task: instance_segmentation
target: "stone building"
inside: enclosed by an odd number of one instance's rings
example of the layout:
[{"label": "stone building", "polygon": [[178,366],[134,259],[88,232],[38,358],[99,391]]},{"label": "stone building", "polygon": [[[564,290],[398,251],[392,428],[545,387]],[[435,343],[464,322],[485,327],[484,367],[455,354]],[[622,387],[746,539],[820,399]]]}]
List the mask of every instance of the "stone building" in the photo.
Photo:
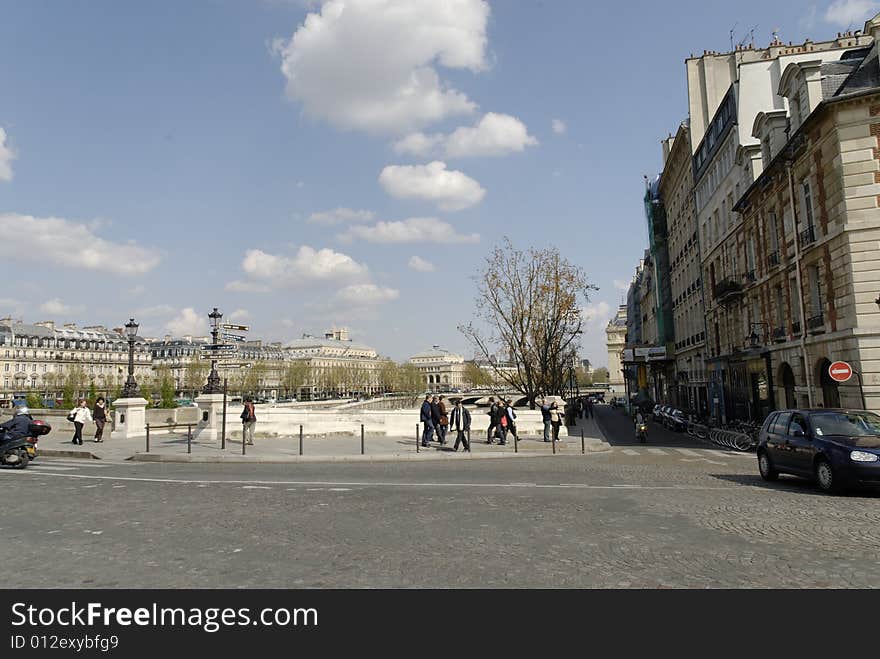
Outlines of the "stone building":
[{"label": "stone building", "polygon": [[461,388],[465,383],[465,362],[464,357],[441,348],[439,345],[435,345],[430,349],[413,356],[409,360],[424,376],[427,391],[438,392],[447,392],[454,388]]},{"label": "stone building", "polygon": [[845,360],[862,374],[867,409],[880,410],[880,166],[880,73],[877,40],[880,30],[880,14],[865,25],[865,36],[874,38],[873,45],[846,49],[833,60],[819,57],[791,62],[782,70],[776,93],[785,100],[784,109],[770,109],[757,115],[752,125],[752,137],[762,145],[762,171],[734,208],[743,217],[728,240],[746,272],[726,271],[725,276],[736,277],[741,284],[735,299],[747,321],[728,340],[718,337],[719,353],[738,354],[743,372],[732,378],[728,388],[730,412],[760,416],[770,409],[796,406],[863,407],[857,378],[839,385],[827,373],[832,361]]},{"label": "stone building", "polygon": [[375,349],[365,345],[352,342],[349,338],[347,329],[332,329],[320,337],[305,335],[300,339],[294,340],[285,347],[285,358],[291,361],[298,361],[304,369],[306,380],[298,395],[305,398],[317,398],[347,395],[372,395],[386,391],[386,384],[382,380],[382,371],[389,361],[380,357]]},{"label": "stone building", "polygon": [[674,341],[669,353],[674,360],[674,386],[670,387],[671,401],[666,401],[688,410],[707,410],[707,383],[704,357],[705,347],[705,310],[703,296],[700,242],[694,203],[692,163],[689,122],[683,121],[675,135],[663,142],[664,166],[660,181],[659,192],[665,210],[668,229],[669,273]]},{"label": "stone building", "polygon": [[[59,327],[52,320],[29,324],[8,317],[0,319],[0,405],[11,406],[13,398],[22,398],[33,392],[51,400],[61,400],[65,386],[72,387],[74,397],[84,397],[92,387],[99,393],[112,394],[124,384],[128,373],[129,343],[121,328],[109,330],[102,326],[77,327],[73,322]],[[146,341],[139,336],[135,342],[135,377],[141,380],[150,378],[152,374],[151,356]]]},{"label": "stone building", "polygon": [[620,305],[614,317],[609,322],[605,329],[608,360],[609,391],[613,393],[621,393],[625,390],[622,357],[622,353],[626,346],[627,330],[627,305]]}]

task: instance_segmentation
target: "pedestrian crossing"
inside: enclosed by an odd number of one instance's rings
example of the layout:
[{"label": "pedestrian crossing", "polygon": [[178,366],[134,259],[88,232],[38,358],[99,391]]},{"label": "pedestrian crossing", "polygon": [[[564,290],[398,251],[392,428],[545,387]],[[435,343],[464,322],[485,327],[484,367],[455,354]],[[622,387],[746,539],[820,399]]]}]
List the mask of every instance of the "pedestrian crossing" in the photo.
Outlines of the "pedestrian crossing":
[{"label": "pedestrian crossing", "polygon": [[726,451],[714,449],[693,449],[670,447],[665,448],[653,447],[641,447],[637,448],[627,447],[612,447],[615,452],[630,456],[643,456],[648,455],[652,456],[685,457],[694,459],[711,457],[718,458],[725,458],[754,459],[754,454],[749,452],[742,452]]},{"label": "pedestrian crossing", "polygon": [[100,469],[105,468],[112,465],[109,463],[88,459],[81,459],[73,458],[69,459],[47,458],[38,456],[37,459],[31,463],[28,468],[43,471],[59,472],[68,471],[74,471],[81,468],[89,470]]}]

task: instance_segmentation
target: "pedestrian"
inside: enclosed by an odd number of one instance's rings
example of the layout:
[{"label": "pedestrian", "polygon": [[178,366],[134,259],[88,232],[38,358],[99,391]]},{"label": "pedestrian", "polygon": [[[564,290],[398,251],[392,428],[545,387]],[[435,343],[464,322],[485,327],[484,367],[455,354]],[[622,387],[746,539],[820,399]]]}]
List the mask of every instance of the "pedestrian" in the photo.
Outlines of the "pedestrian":
[{"label": "pedestrian", "polygon": [[577,410],[578,418],[583,419],[585,410],[585,403],[583,398],[578,398],[577,403]]},{"label": "pedestrian", "polygon": [[465,451],[470,452],[470,444],[466,435],[470,433],[471,416],[470,412],[461,404],[461,399],[457,399],[450,418],[450,426],[456,430],[457,434],[453,450],[458,451],[459,443],[462,443]]},{"label": "pedestrian", "polygon": [[420,420],[424,425],[421,445],[427,448],[433,435],[434,430],[432,418],[431,395],[427,394],[422,404],[420,411]]},{"label": "pedestrian", "polygon": [[440,439],[440,445],[446,445],[446,437],[449,421],[445,402],[445,396],[441,395],[438,402],[439,416],[438,435]]},{"label": "pedestrian", "polygon": [[243,411],[240,416],[243,426],[243,441],[246,441],[248,445],[253,445],[254,431],[257,419],[255,412],[255,407],[252,398],[249,396],[245,398]]},{"label": "pedestrian", "polygon": [[586,416],[589,418],[593,418],[593,402],[592,398],[587,398],[586,403]]},{"label": "pedestrian", "polygon": [[[431,411],[433,430],[436,435],[436,438],[439,443],[441,437],[440,422],[441,418],[438,395],[433,395],[431,402]],[[434,441],[433,435],[431,441]]]},{"label": "pedestrian", "polygon": [[506,403],[506,413],[508,421],[508,432],[513,436],[516,441],[518,441],[518,438],[516,426],[516,414],[513,407],[513,401],[509,399]]},{"label": "pedestrian", "polygon": [[82,445],[82,430],[85,423],[93,420],[85,399],[80,399],[77,405],[68,416],[68,419],[73,421],[74,425],[74,435],[71,443],[77,445]]},{"label": "pedestrian", "polygon": [[551,408],[544,397],[542,398],[540,408],[542,414],[543,428],[543,442],[551,442],[551,432],[552,428],[551,417]]},{"label": "pedestrian", "polygon": [[108,418],[108,412],[104,397],[98,397],[92,415],[96,428],[94,439],[95,444],[103,442],[103,433],[105,424]]},{"label": "pedestrian", "polygon": [[550,420],[552,427],[553,441],[558,441],[560,428],[562,423],[562,417],[559,412],[557,403],[554,401],[550,407]]},{"label": "pedestrian", "polygon": [[490,407],[487,413],[490,417],[488,430],[487,433],[487,444],[492,444],[494,435],[497,429],[497,406],[494,397],[489,398]]}]

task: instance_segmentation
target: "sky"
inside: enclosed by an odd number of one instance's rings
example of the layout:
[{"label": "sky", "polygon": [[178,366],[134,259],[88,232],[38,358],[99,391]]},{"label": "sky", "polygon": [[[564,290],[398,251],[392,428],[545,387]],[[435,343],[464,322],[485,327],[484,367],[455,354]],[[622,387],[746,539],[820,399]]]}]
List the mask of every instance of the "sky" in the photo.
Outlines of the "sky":
[{"label": "sky", "polygon": [[606,365],[605,329],[646,245],[643,178],[662,169],[660,141],[688,117],[684,59],[706,49],[723,51],[752,33],[757,47],[767,46],[775,30],[784,42],[833,38],[840,30],[861,28],[880,8],[873,0],[696,2],[692,1],[602,3],[562,0],[208,0],[179,2],[0,0],[0,263],[6,285],[0,295],[0,316],[118,327],[134,315],[144,336],[206,334],[210,309],[217,306],[229,321],[251,325],[250,337],[283,342],[339,326],[349,327],[352,337],[399,361],[435,344],[470,357],[474,352],[457,328],[474,317],[477,274],[490,250],[508,236],[517,249],[556,247],[600,288],[585,301],[581,357]]}]

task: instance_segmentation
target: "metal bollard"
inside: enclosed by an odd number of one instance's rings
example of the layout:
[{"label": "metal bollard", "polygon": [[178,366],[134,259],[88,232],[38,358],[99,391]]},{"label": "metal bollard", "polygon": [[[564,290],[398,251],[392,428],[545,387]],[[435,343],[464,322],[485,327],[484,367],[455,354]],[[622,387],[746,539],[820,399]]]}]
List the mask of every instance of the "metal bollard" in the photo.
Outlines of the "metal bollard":
[{"label": "metal bollard", "polygon": [[299,427],[299,455],[302,456],[303,454],[303,427],[301,424]]},{"label": "metal bollard", "polygon": [[554,432],[552,435],[552,451],[555,456],[556,453],[556,437]]},{"label": "metal bollard", "polygon": [[192,431],[191,433],[192,425],[190,424],[187,425],[188,430],[187,435],[187,453],[191,455],[191,449]]},{"label": "metal bollard", "polygon": [[469,428],[466,432],[467,432],[468,442],[468,449],[467,449],[470,454],[471,450],[471,433]]},{"label": "metal bollard", "polygon": [[364,424],[361,424],[361,455],[364,455],[365,451],[364,450]]},{"label": "metal bollard", "polygon": [[242,455],[246,455],[246,441],[245,426],[243,423],[242,428]]},{"label": "metal bollard", "polygon": [[150,425],[148,422],[146,425],[146,453],[149,453],[150,449]]},{"label": "metal bollard", "polygon": [[514,434],[514,445],[515,453],[518,453],[518,435],[516,434]]},{"label": "metal bollard", "polygon": [[421,452],[420,451],[419,430],[419,424],[416,424],[416,434],[415,432],[416,445],[417,453]]},{"label": "metal bollard", "polygon": [[584,433],[583,429],[581,429],[580,434],[581,434],[582,448],[582,454],[585,454],[585,442]]}]

